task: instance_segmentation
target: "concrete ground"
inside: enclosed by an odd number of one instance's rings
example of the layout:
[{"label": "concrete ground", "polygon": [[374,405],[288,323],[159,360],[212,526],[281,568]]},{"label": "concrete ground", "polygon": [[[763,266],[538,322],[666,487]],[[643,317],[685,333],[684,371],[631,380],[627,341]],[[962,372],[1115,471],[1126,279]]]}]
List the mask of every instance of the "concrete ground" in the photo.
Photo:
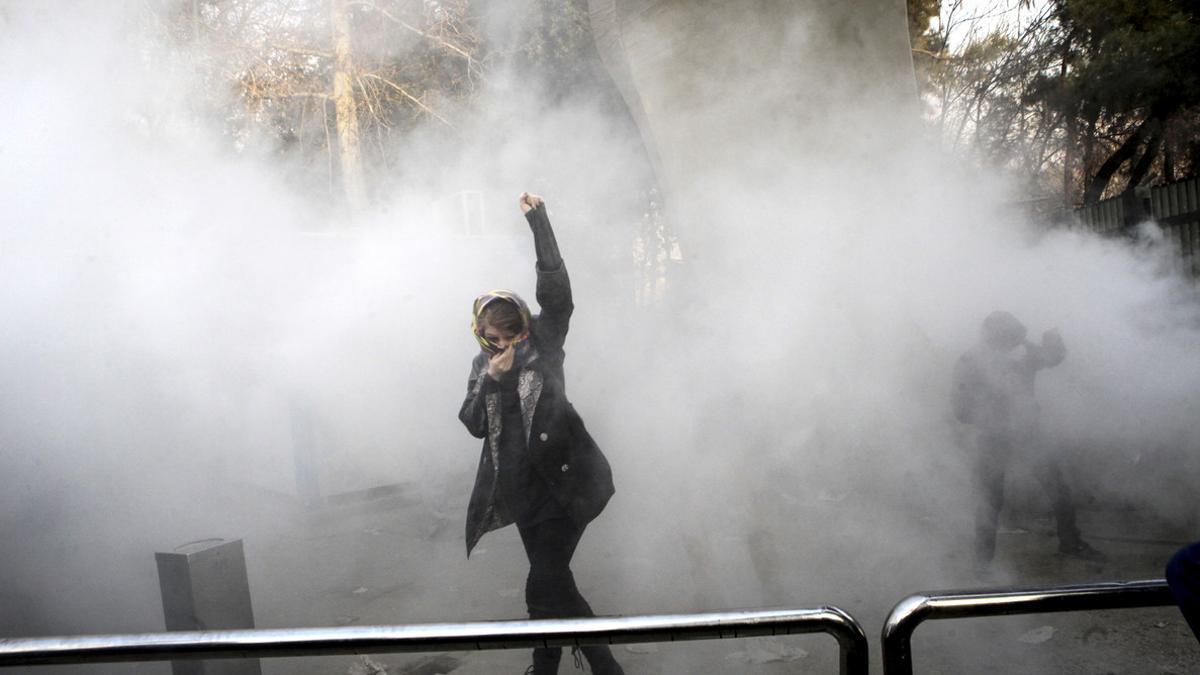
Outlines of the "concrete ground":
[{"label": "concrete ground", "polygon": [[[981,579],[970,564],[970,513],[911,490],[908,497],[811,486],[774,500],[789,510],[755,516],[776,524],[768,534],[749,532],[739,523],[705,526],[702,538],[672,537],[677,514],[646,513],[631,489],[588,529],[573,566],[581,590],[600,614],[655,614],[770,606],[814,607],[825,604],[839,606],[861,621],[870,641],[871,673],[880,673],[879,634],[887,613],[904,595],[926,590],[1161,578],[1164,561],[1193,534],[1133,507],[1080,509],[1079,522],[1090,541],[1109,556],[1104,564],[1059,557],[1052,520],[1039,509],[1005,511],[994,569]],[[386,493],[384,498],[304,510],[294,501],[236,490],[246,502],[230,505],[231,511],[256,513],[242,533],[257,627],[261,628],[415,624],[524,618],[523,584],[528,564],[514,527],[487,534],[468,561],[463,546],[465,475],[448,477],[446,486]],[[915,673],[946,675],[985,673],[1180,675],[1200,672],[1200,649],[1175,607],[927,622],[917,629],[913,643]],[[615,646],[614,653],[630,675],[714,673],[837,673],[837,647],[831,636],[815,635]],[[262,659],[265,675],[490,675],[523,673],[529,662],[528,649],[499,651]],[[4,672],[50,675],[130,673],[164,675],[172,671],[166,663],[12,669]],[[147,630],[161,630],[154,578],[141,579]],[[568,653],[559,672],[576,672]],[[647,549],[647,538],[662,545]]]},{"label": "concrete ground", "polygon": [[[463,554],[461,510],[450,499],[440,506],[396,497],[381,502],[309,513],[289,534],[260,533],[245,543],[258,627],[330,626],[444,622],[523,618],[524,553],[513,527],[487,535],[468,562]],[[1020,616],[923,623],[916,633],[913,646],[917,673],[1091,673],[1200,673],[1200,650],[1175,607]],[[943,562],[934,576],[908,570],[897,574],[909,584],[900,593],[874,575],[800,593],[806,600],[828,594],[828,600],[790,602],[782,596],[778,605],[837,604],[862,621],[871,643],[872,672],[880,672],[878,634],[889,608],[907,592],[936,589],[1160,578],[1164,561],[1184,541],[1179,533],[1136,511],[1108,512],[1082,509],[1079,522],[1095,546],[1109,555],[1108,562],[1096,563],[1059,557],[1051,519],[1035,515],[1007,514],[998,543],[996,568],[982,579],[967,565],[968,557]],[[615,646],[615,654],[630,675],[689,673],[836,673],[836,643],[827,635],[794,637]],[[263,673],[307,675],[406,675],[523,673],[529,662],[527,650],[263,660]],[[600,613],[621,613],[606,591],[630,583],[619,578],[612,553],[583,547],[574,567],[581,589]],[[633,608],[637,612],[662,613],[686,610],[686,602],[673,606]],[[575,672],[568,652],[559,672]]]}]

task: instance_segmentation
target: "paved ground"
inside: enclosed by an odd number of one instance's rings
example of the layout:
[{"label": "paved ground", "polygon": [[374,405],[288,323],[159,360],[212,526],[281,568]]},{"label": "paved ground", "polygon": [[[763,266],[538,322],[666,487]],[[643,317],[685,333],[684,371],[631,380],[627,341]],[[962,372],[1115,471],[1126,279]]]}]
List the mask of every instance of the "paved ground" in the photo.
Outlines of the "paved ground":
[{"label": "paved ground", "polygon": [[[395,498],[363,507],[314,513],[296,520],[297,526],[290,534],[262,534],[246,543],[258,625],[264,627],[386,624],[522,618],[525,559],[513,528],[488,535],[469,562],[462,554],[462,514],[451,498],[437,505]],[[1200,650],[1174,607],[933,622],[920,627],[913,644],[918,673],[965,673],[1200,673]],[[862,621],[871,641],[873,672],[878,672],[878,634],[887,611],[904,593],[932,589],[1017,584],[1027,585],[1161,577],[1162,563],[1183,540],[1144,513],[1081,511],[1080,523],[1111,559],[1101,564],[1058,557],[1051,520],[1034,516],[1011,515],[999,538],[997,570],[982,580],[953,553],[928,575],[901,560],[879,561],[879,573],[829,581],[827,586],[798,591],[796,605],[838,604]],[[836,672],[836,649],[831,637],[815,635],[783,638],[618,646],[615,652],[630,674]],[[523,672],[529,660],[526,650],[424,655],[372,655],[369,660],[339,657],[263,661],[265,674],[325,675],[390,673],[475,675]],[[628,586],[629,565],[621,566],[611,552],[584,544],[575,567],[582,591],[603,614],[623,611],[611,590]],[[630,611],[655,613],[704,609],[704,593],[662,601],[673,591],[670,580],[633,590],[653,599]],[[568,654],[560,672],[573,671]],[[717,545],[745,545],[735,539]],[[797,551],[797,565],[802,567],[804,555]]]},{"label": "paved ground", "polygon": [[[574,566],[581,590],[600,614],[653,614],[768,606],[840,606],[862,622],[870,640],[873,673],[880,673],[878,636],[887,611],[905,595],[922,590],[1160,578],[1165,559],[1192,534],[1133,507],[1081,510],[1080,526],[1110,559],[1101,565],[1057,556],[1052,522],[1037,509],[1006,512],[993,573],[981,580],[969,561],[969,509],[918,490],[862,494],[824,482],[788,492],[773,486],[775,511],[761,512],[726,503],[699,517],[700,535],[686,535],[686,504],[666,515],[637,503],[640,487],[631,485],[586,533]],[[255,514],[253,522],[239,526],[244,543],[257,625],[261,628],[475,621],[523,617],[524,553],[513,527],[487,535],[468,562],[463,551],[463,488],[471,476],[447,476],[445,486],[400,491],[382,500],[308,511],[292,501],[234,489],[230,512]],[[916,672],[928,674],[1006,673],[1172,675],[1200,673],[1200,649],[1175,608],[1163,608],[930,622],[918,628],[914,641]],[[836,673],[836,643],[825,634],[794,637],[617,646],[615,653],[630,675],[713,673]],[[266,675],[403,675],[523,673],[529,659],[527,650],[501,651],[262,660]],[[120,550],[129,550],[132,618],[109,621],[102,616],[82,617],[76,626],[59,622],[29,634],[161,630],[156,582],[142,549],[122,543]],[[41,675],[133,673],[167,675],[168,664],[156,664],[11,669]],[[97,607],[115,606],[117,596],[92,599]],[[746,531],[759,521],[772,523],[772,530]],[[574,672],[568,656],[559,672]]]}]

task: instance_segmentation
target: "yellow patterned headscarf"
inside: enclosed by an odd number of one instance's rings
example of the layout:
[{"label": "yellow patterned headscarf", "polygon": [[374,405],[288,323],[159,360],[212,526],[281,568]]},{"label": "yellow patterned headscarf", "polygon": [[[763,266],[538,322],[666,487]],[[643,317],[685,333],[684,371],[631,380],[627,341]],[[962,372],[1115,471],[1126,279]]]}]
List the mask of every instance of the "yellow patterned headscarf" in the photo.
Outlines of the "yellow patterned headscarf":
[{"label": "yellow patterned headscarf", "polygon": [[480,317],[484,309],[494,301],[502,301],[511,303],[516,306],[521,317],[523,331],[529,330],[531,319],[531,315],[527,305],[523,299],[514,292],[502,289],[498,289],[484,293],[475,299],[473,305],[471,327],[473,335],[485,351],[494,352],[496,348],[483,336],[483,328],[480,324]]}]

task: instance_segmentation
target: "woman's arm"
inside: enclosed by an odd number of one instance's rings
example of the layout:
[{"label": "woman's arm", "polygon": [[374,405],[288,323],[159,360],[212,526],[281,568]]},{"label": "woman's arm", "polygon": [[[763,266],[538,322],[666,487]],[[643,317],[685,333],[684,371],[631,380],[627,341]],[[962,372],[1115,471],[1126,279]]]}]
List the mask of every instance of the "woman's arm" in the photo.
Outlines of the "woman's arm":
[{"label": "woman's arm", "polygon": [[527,193],[522,193],[519,204],[529,224],[534,237],[535,251],[537,258],[537,267],[539,271],[556,271],[563,265],[562,260],[557,243],[546,212],[544,200],[540,196]]},{"label": "woman's arm", "polygon": [[486,405],[486,394],[496,386],[495,380],[487,375],[486,365],[488,361],[485,355],[480,354],[473,362],[471,373],[468,381],[467,394],[460,409],[459,418],[471,435],[477,438],[485,438],[488,429]]},{"label": "woman's arm", "polygon": [[523,193],[520,199],[520,204],[533,234],[537,259],[536,269],[537,275],[536,298],[541,310],[538,318],[540,338],[543,348],[561,349],[565,341],[573,308],[573,302],[569,278],[564,264],[547,214],[544,200],[540,196]]}]

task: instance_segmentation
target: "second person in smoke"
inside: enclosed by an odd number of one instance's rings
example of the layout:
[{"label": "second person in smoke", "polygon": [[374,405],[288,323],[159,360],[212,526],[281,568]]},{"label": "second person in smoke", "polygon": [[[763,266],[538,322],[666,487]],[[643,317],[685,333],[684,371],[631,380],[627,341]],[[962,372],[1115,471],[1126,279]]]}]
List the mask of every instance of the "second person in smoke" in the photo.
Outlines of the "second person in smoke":
[{"label": "second person in smoke", "polygon": [[976,489],[980,492],[975,518],[975,561],[978,568],[986,567],[993,559],[999,516],[1003,505],[1006,468],[1016,454],[1032,462],[1037,478],[1053,502],[1061,554],[1097,561],[1105,557],[1083,540],[1077,527],[1071,492],[1063,477],[1059,461],[1042,442],[1039,432],[1039,407],[1035,395],[1035,380],[1037,371],[1059,365],[1067,355],[1065,345],[1057,330],[1045,331],[1040,344],[1028,341],[1026,327],[1009,312],[995,311],[982,322],[980,342],[959,359],[954,372],[953,406],[956,418],[971,427],[975,458]]},{"label": "second person in smoke", "polygon": [[[484,442],[466,519],[467,556],[485,533],[515,522],[530,564],[526,585],[526,599],[530,619],[594,616],[591,607],[579,592],[569,565],[586,526],[601,512],[614,492],[610,466],[566,396],[564,377],[564,344],[574,306],[568,277],[541,197],[524,193],[518,201],[533,234],[536,256],[536,297],[542,311],[534,317],[521,297],[509,291],[492,291],[479,296],[473,304],[473,332],[482,349],[474,359],[459,417],[471,434]],[[589,646],[580,648],[595,674],[608,675],[624,673],[607,646]],[[534,648],[532,665],[527,672],[538,675],[558,672],[561,648]]]}]

